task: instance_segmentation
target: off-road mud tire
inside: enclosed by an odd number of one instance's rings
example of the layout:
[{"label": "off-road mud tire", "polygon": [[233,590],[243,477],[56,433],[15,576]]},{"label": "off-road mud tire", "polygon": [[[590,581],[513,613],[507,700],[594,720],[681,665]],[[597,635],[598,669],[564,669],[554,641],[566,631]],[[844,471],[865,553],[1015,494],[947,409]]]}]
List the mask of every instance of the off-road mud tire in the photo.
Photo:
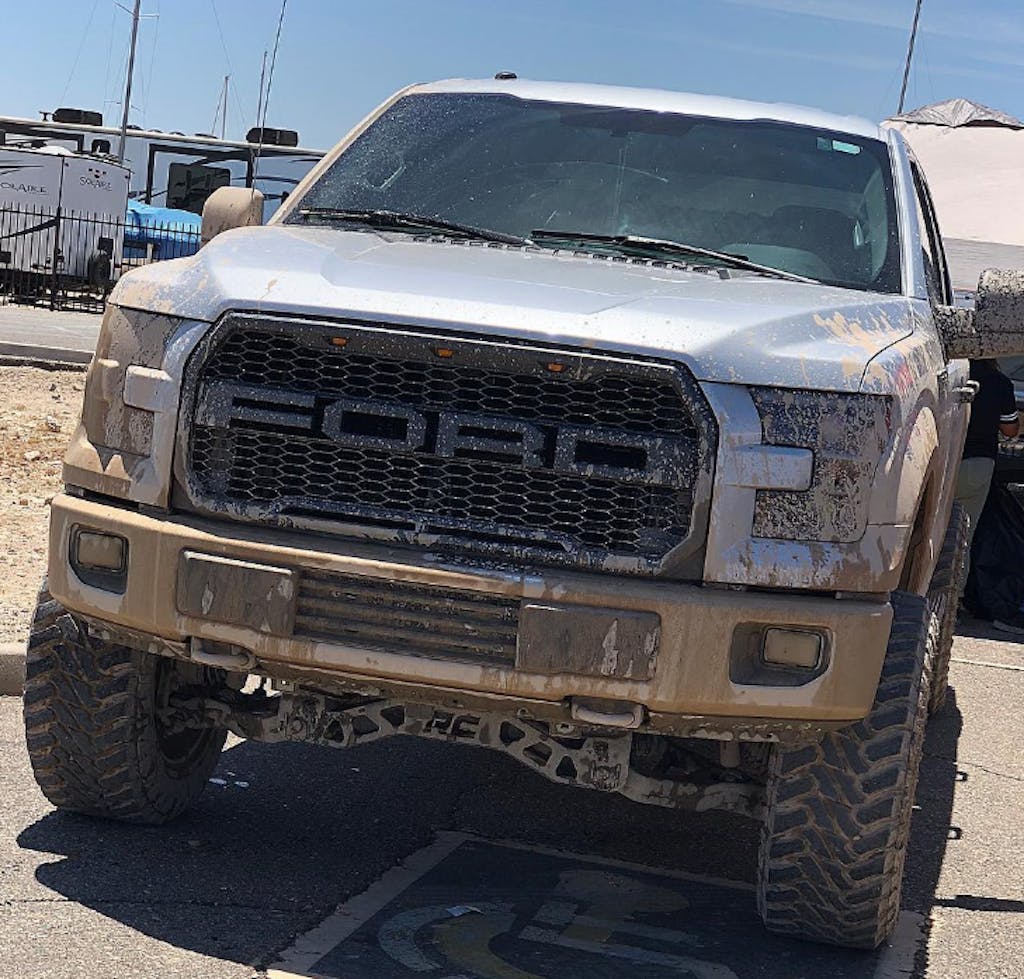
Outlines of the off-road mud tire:
[{"label": "off-road mud tire", "polygon": [[928,691],[927,661],[931,618],[924,597],[896,591],[892,597],[894,620],[874,704],[867,719],[833,733],[813,745],[789,749],[776,746],[770,759],[765,820],[762,832],[757,900],[764,923],[771,931],[840,946],[871,949],[883,942],[894,928],[899,910],[902,877],[927,713]]},{"label": "off-road mud tire", "polygon": [[168,671],[176,669],[175,662],[91,638],[82,624],[49,595],[45,580],[38,599],[28,642],[24,704],[27,747],[37,783],[48,800],[60,809],[134,823],[159,824],[175,818],[196,802],[217,762],[227,734],[222,728],[191,729],[169,736],[157,721],[157,693]]},{"label": "off-road mud tire", "polygon": [[962,505],[954,503],[948,527],[928,591],[929,606],[939,625],[930,668],[930,687],[929,712],[933,713],[941,708],[945,702],[948,688],[948,675],[959,604],[959,597],[962,590],[969,536],[970,517]]}]

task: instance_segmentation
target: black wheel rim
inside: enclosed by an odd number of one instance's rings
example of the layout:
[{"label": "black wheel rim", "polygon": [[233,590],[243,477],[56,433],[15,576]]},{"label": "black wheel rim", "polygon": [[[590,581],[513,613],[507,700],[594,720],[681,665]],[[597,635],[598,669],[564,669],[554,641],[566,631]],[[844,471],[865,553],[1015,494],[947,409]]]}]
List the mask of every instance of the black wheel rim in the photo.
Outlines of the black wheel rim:
[{"label": "black wheel rim", "polygon": [[157,709],[155,713],[155,729],[161,756],[169,773],[183,777],[191,773],[199,761],[206,755],[211,738],[217,732],[212,728],[188,728],[177,731],[170,730],[162,721],[162,708],[166,707],[172,694],[183,682],[173,660],[160,658],[156,668],[155,694]]}]

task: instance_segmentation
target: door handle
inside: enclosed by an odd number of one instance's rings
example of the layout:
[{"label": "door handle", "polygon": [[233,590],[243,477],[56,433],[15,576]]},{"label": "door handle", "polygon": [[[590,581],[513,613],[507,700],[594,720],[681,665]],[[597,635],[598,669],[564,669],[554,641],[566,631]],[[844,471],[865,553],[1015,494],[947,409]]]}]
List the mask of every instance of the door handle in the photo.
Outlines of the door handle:
[{"label": "door handle", "polygon": [[953,392],[959,403],[968,404],[972,403],[979,389],[980,385],[978,381],[969,380],[963,385],[954,388]]}]

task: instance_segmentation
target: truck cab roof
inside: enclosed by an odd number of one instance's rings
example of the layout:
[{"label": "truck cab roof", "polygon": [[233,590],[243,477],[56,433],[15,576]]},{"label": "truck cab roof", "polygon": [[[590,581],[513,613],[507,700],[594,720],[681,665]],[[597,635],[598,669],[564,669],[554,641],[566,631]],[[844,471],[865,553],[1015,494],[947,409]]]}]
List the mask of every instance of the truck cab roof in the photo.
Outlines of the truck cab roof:
[{"label": "truck cab roof", "polygon": [[885,135],[878,125],[860,117],[830,113],[819,109],[783,103],[771,103],[657,89],[596,84],[537,81],[525,79],[451,79],[411,86],[403,94],[472,93],[509,95],[526,100],[558,102],[660,111],[724,119],[747,120],[768,120],[808,126],[861,137],[885,140]]}]

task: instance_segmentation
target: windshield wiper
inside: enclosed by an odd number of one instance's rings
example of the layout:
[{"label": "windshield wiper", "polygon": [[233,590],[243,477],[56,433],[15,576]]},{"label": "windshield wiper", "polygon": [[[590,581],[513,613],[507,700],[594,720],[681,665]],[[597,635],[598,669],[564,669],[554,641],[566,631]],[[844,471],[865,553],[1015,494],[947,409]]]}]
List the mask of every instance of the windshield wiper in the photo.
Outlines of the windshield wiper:
[{"label": "windshield wiper", "polygon": [[754,262],[745,257],[672,240],[633,235],[611,235],[583,232],[558,231],[549,229],[535,229],[530,236],[537,243],[560,241],[568,243],[593,244],[610,246],[624,250],[642,253],[701,257],[713,260],[727,267],[752,271],[792,281],[818,284],[818,280]]},{"label": "windshield wiper", "polygon": [[357,222],[378,230],[394,229],[398,230],[411,229],[441,232],[458,236],[515,245],[532,245],[529,239],[507,233],[451,221],[437,217],[384,209],[371,209],[320,207],[313,207],[298,210],[303,218],[324,218],[335,220]]}]

